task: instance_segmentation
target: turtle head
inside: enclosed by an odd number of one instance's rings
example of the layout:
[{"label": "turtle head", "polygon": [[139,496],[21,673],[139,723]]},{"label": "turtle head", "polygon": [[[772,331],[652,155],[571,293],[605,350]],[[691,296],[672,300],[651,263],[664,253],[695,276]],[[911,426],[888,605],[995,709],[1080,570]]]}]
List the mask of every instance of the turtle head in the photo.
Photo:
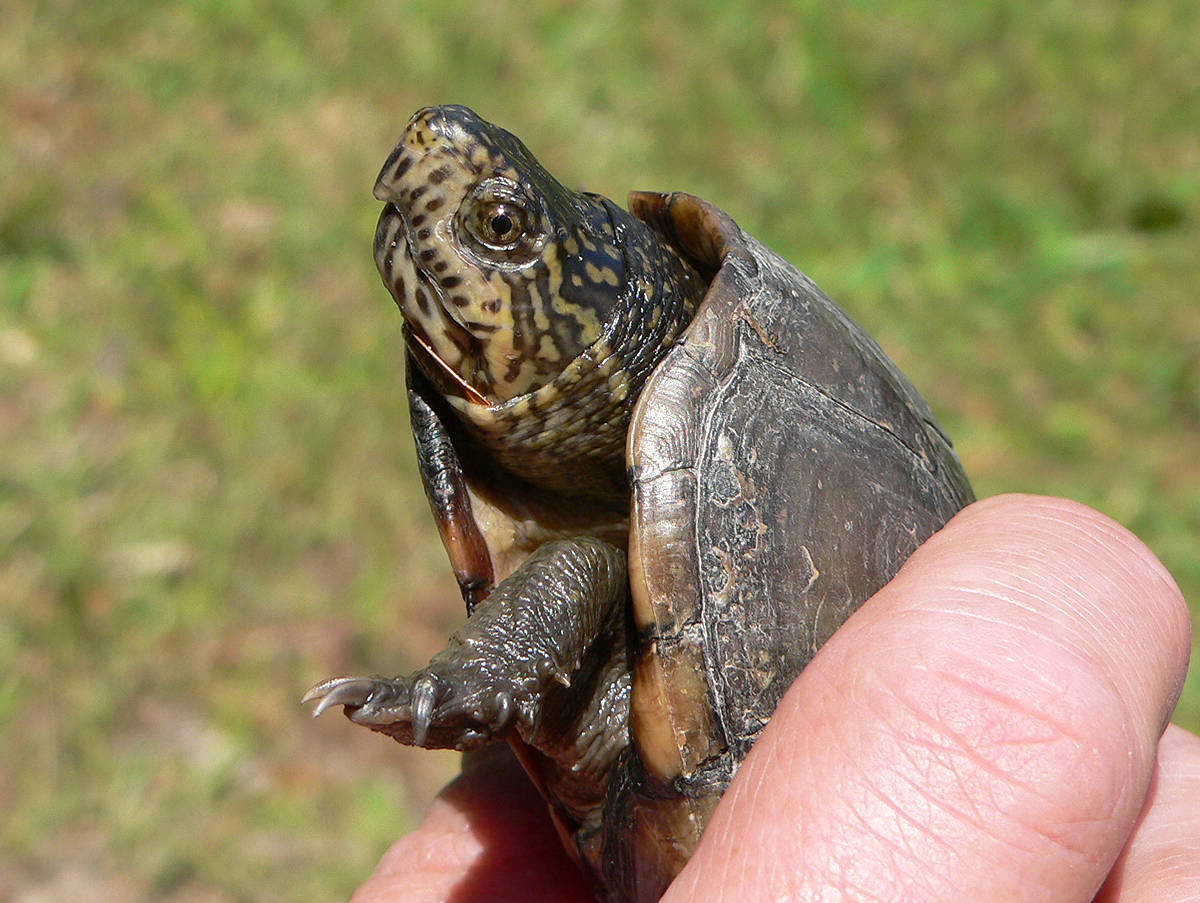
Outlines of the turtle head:
[{"label": "turtle head", "polygon": [[477,404],[495,405],[547,385],[599,337],[625,286],[626,275],[609,201],[598,196],[568,191],[547,172],[516,137],[459,105],[423,108],[414,115],[379,175],[374,195],[385,204],[376,233],[375,254],[380,273],[405,318],[409,343],[420,366],[439,384]]}]

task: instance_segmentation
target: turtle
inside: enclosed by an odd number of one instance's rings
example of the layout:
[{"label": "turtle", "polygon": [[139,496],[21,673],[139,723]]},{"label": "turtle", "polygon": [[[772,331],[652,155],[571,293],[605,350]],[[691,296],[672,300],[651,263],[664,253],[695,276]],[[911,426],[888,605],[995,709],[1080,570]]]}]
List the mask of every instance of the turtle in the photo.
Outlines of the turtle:
[{"label": "turtle", "polygon": [[351,720],[411,745],[469,751],[506,739],[545,798],[563,841],[605,901],[656,901],[696,848],[707,820],[785,691],[837,627],[889,580],[917,547],[974,497],[963,466],[929,406],[873,339],[807,277],[710,203],[687,193],[631,192],[625,209],[602,195],[565,188],[514,136],[461,105],[422,108],[412,117],[378,177],[374,194],[383,204],[374,246],[380,275],[402,312],[408,398],[420,477],[467,609],[467,620],[425,667],[401,677],[334,677],[308,691],[316,714],[339,704]]}]

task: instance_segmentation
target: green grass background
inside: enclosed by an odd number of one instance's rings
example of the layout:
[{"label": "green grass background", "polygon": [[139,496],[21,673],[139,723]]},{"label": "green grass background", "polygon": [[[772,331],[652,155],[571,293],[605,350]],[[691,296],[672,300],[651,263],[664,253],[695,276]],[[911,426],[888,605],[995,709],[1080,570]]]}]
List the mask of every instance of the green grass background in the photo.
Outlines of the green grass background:
[{"label": "green grass background", "polygon": [[[628,188],[685,189],[712,199],[806,270],[870,329],[928,396],[954,437],[981,496],[1011,489],[1062,494],[1093,504],[1137,531],[1169,566],[1196,610],[1200,592],[1200,5],[1189,2],[974,2],[631,3],[230,0],[226,2],[5,2],[0,16],[0,899],[210,901],[343,899],[455,767],[454,756],[411,752],[329,717],[310,723],[298,696],[329,673],[412,668],[454,628],[461,607],[416,480],[403,396],[398,316],[372,267],[373,177],[411,111],[429,102],[465,102],[517,132],[562,180],[622,198]],[[1200,686],[1193,676],[1176,718],[1200,728]]]}]

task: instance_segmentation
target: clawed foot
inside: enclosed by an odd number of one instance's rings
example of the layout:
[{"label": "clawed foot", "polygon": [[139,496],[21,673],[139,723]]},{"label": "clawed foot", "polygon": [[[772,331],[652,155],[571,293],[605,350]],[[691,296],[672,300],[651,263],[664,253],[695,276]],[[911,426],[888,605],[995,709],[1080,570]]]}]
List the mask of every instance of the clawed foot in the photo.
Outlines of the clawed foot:
[{"label": "clawed foot", "polygon": [[336,705],[344,706],[346,715],[353,721],[390,735],[405,744],[433,748],[469,749],[499,736],[511,726],[518,711],[515,687],[470,688],[459,673],[457,680],[437,673],[432,666],[408,677],[386,678],[343,677],[327,680],[315,686],[304,695],[303,702],[317,701],[313,717]]}]

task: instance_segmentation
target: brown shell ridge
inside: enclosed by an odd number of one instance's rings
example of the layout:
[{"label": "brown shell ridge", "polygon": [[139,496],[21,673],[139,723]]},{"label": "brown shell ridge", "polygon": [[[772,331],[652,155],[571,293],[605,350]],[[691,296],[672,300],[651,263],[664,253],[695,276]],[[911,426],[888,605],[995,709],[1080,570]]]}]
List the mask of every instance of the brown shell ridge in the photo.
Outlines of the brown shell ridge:
[{"label": "brown shell ridge", "polygon": [[629,209],[661,231],[713,279],[691,325],[648,382],[635,409],[629,435],[628,453],[633,491],[630,543],[630,573],[635,623],[644,640],[638,652],[633,695],[633,736],[649,773],[698,799],[697,807],[704,807],[705,788],[729,779],[728,751],[714,682],[709,679],[714,665],[703,621],[699,539],[697,535],[699,438],[706,435],[715,412],[709,399],[727,383],[740,355],[735,334],[726,327],[735,307],[754,302],[763,287],[755,259],[744,252],[744,237],[729,216],[691,195],[632,194]]}]

